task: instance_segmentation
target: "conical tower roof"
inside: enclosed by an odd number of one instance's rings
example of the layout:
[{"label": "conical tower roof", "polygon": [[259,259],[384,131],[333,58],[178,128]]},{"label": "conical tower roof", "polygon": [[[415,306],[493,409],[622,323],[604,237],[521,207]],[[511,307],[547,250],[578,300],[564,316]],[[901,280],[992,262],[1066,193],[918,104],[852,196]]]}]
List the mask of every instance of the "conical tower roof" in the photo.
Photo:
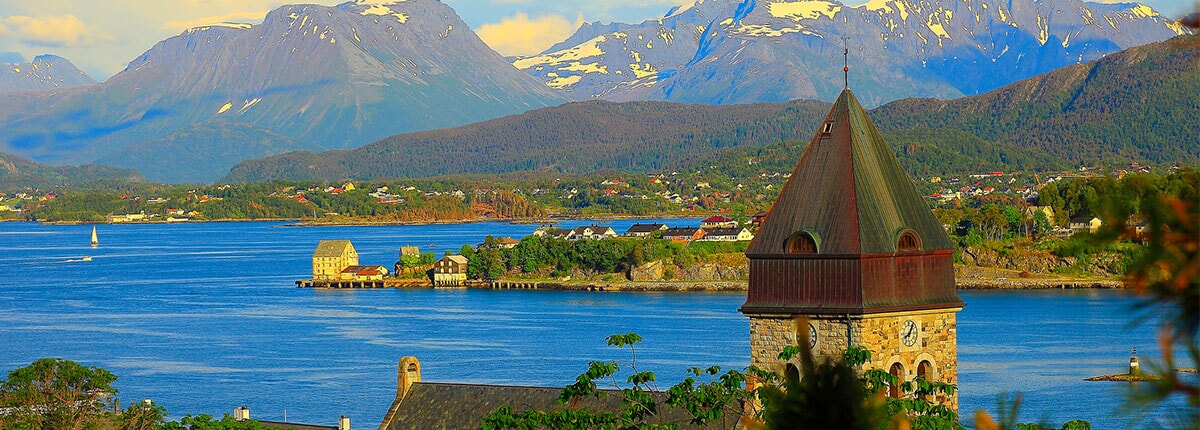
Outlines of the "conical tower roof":
[{"label": "conical tower roof", "polygon": [[951,250],[954,246],[886,142],[848,87],[839,96],[781,192],[755,239],[748,249],[747,255],[786,254],[785,241],[797,232],[808,231],[816,242],[819,254],[876,254],[897,252],[900,235],[907,230],[913,230],[919,238],[921,250]]},{"label": "conical tower roof", "polygon": [[955,290],[952,258],[954,246],[889,147],[849,88],[841,93],[788,180],[746,253],[749,260],[749,289],[742,312],[749,314],[782,314],[837,315],[954,308],[963,306]]}]

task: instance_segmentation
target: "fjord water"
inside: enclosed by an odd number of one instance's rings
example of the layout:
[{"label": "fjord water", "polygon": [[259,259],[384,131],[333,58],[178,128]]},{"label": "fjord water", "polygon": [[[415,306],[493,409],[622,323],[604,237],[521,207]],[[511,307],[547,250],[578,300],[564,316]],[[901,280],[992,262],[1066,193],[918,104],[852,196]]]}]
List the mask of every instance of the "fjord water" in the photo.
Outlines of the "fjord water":
[{"label": "fjord water", "polygon": [[[295,288],[293,282],[311,274],[310,253],[320,239],[352,239],[362,263],[391,266],[401,245],[416,245],[439,254],[482,241],[486,235],[523,237],[536,226],[499,223],[362,227],[286,227],[279,223],[220,223],[99,226],[99,248],[89,248],[90,226],[48,226],[31,223],[0,223],[0,372],[7,372],[42,357],[59,357],[106,368],[120,377],[116,385],[123,404],[149,398],[166,407],[173,418],[199,413],[219,415],[245,404],[255,418],[332,425],[341,414],[351,417],[355,428],[374,428],[382,418],[396,391],[396,362],[404,355],[419,357],[425,381],[550,386],[564,386],[585,369],[589,359],[630,359],[630,353],[603,345],[605,335],[637,331],[645,340],[637,349],[637,364],[641,370],[653,370],[667,383],[683,379],[686,367],[715,365],[740,369],[748,364],[748,320],[736,310],[746,297],[741,293],[646,293],[397,289],[333,291]],[[1057,423],[1073,418],[1089,419],[1095,428],[1120,428],[1134,413],[1116,412],[1128,395],[1128,384],[1081,381],[1086,377],[1125,371],[1130,347],[1137,347],[1143,361],[1160,359],[1151,324],[1132,325],[1134,299],[1119,291],[969,291],[961,293],[968,306],[959,315],[959,375],[963,417],[980,408],[994,413],[997,393],[1024,392],[1022,418]],[[622,232],[634,221],[612,221],[613,228]],[[697,225],[698,220],[670,220],[669,225]],[[577,220],[559,227],[588,224]]]}]

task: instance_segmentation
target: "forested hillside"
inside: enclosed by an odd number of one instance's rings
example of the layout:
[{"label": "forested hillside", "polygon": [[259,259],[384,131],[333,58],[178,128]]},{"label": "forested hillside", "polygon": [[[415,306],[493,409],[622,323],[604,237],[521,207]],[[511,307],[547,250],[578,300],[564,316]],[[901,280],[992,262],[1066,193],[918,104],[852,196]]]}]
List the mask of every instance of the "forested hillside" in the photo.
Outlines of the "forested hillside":
[{"label": "forested hillside", "polygon": [[[978,96],[952,100],[910,99],[894,102],[871,111],[870,115],[914,175],[960,172],[984,166],[997,170],[1052,169],[1099,162],[1174,164],[1200,164],[1195,133],[1200,127],[1196,94],[1200,94],[1200,52],[1196,35],[1130,49],[1095,62],[1068,67]],[[731,148],[762,148],[788,141],[808,142],[829,105],[812,101],[724,106],[688,105],[658,102],[613,103],[593,101],[548,108],[457,128],[399,135],[353,150],[319,153],[297,152],[239,163],[222,181],[369,179],[538,170],[578,173],[610,168],[632,173],[693,168],[697,162],[723,156]],[[793,166],[803,148],[803,144],[779,162]]]},{"label": "forested hillside", "polygon": [[946,101],[931,99],[910,99],[893,102],[871,111],[872,118],[884,132],[933,126],[962,130],[984,139],[1043,153],[1069,162],[1082,163],[1117,160],[1159,163],[1200,164],[1200,143],[1197,139],[1200,121],[1200,36],[1182,36],[1167,41],[1134,48],[1110,55],[1100,61],[1067,67],[1048,74],[1016,83],[983,95]]},{"label": "forested hillside", "polygon": [[97,165],[71,166],[48,166],[9,154],[0,153],[0,188],[8,189],[25,187],[36,188],[52,188],[59,185],[87,183],[105,180],[134,181],[143,181],[143,177],[136,170]]},{"label": "forested hillside", "polygon": [[684,161],[722,148],[742,145],[759,146],[782,141],[809,138],[830,104],[814,101],[796,101],[785,104],[767,103],[731,106],[688,105],[664,102],[627,102],[588,101],[548,108],[451,129],[398,135],[352,150],[319,153],[296,152],[240,163],[222,182],[250,182],[275,179],[302,180],[322,180],[326,178],[370,179],[400,177],[423,177],[463,173],[498,173],[527,170],[584,173],[607,168],[635,172],[675,168],[684,165]]}]

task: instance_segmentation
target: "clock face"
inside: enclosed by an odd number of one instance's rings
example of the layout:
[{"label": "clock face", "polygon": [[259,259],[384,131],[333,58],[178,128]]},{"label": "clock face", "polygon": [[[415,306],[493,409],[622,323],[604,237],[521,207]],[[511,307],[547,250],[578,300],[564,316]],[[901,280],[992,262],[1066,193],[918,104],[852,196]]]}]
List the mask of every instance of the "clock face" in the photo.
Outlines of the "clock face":
[{"label": "clock face", "polygon": [[809,338],[810,348],[815,348],[817,344],[818,338],[818,333],[816,327],[811,323],[809,323]]},{"label": "clock face", "polygon": [[911,346],[915,345],[918,339],[919,332],[917,326],[913,320],[906,320],[903,325],[900,331],[901,340],[905,346]]}]

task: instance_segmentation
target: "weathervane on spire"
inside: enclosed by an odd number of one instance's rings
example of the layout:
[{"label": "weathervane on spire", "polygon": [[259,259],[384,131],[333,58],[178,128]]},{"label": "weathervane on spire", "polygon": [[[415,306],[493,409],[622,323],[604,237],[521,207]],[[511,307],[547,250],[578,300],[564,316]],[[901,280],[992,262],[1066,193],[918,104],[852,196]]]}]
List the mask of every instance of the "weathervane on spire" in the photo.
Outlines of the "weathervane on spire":
[{"label": "weathervane on spire", "polygon": [[840,37],[843,41],[844,47],[844,69],[843,67],[844,75],[844,82],[845,88],[849,89],[848,88],[848,40],[851,38],[847,36]]}]

